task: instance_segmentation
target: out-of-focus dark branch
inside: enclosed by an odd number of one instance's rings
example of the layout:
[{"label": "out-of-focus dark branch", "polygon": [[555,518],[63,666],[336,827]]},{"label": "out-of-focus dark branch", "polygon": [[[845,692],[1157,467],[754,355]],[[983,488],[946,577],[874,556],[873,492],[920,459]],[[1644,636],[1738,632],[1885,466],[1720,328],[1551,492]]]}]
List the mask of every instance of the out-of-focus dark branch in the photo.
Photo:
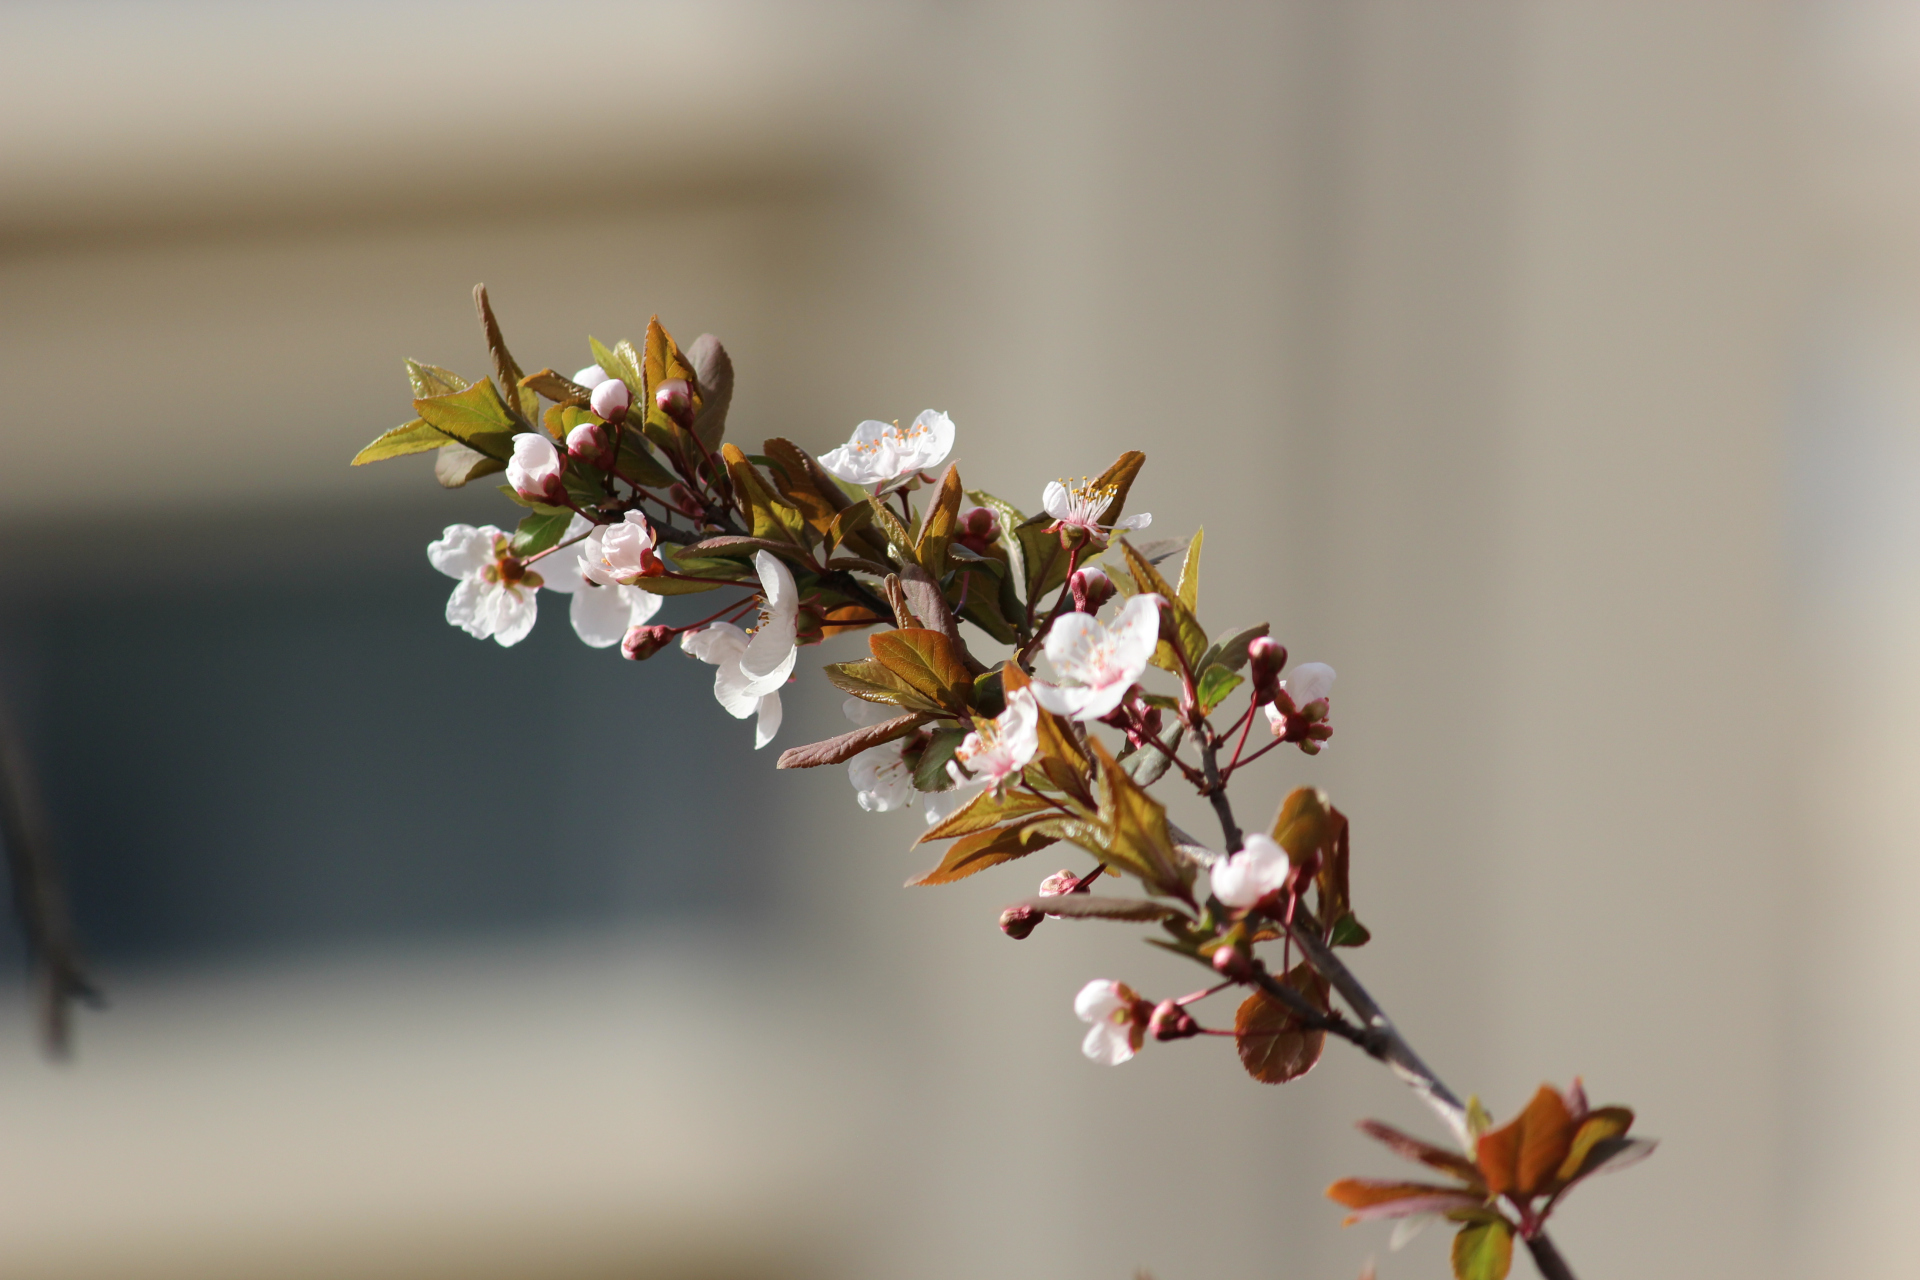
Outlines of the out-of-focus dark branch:
[{"label": "out-of-focus dark branch", "polygon": [[99,996],[82,969],[66,898],[51,848],[50,829],[30,761],[4,695],[0,691],[0,843],[4,844],[16,911],[27,938],[35,979],[42,1046],[51,1057],[64,1058],[71,1050],[71,1010],[76,1000],[98,1005]]}]

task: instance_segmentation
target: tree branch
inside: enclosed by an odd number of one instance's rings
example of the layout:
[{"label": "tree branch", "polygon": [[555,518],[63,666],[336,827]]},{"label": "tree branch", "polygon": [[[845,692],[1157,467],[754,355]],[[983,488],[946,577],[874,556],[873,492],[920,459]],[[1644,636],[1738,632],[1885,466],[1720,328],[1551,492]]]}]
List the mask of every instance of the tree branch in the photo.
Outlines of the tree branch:
[{"label": "tree branch", "polygon": [[0,693],[0,842],[4,842],[15,908],[29,945],[38,995],[40,1034],[45,1053],[64,1059],[71,1050],[71,1008],[75,1000],[97,1005],[100,997],[83,972],[60,877],[51,852],[49,830],[22,739],[14,725],[4,695]]}]

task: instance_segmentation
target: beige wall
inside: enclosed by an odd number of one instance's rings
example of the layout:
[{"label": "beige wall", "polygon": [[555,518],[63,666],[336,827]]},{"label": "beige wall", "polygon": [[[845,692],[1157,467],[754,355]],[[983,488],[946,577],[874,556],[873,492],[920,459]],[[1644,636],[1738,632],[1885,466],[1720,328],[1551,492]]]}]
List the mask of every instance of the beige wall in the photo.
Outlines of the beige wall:
[{"label": "beige wall", "polygon": [[[742,367],[737,419],[823,447],[857,418],[949,408],[969,478],[1031,505],[1043,481],[1146,447],[1143,499],[1169,533],[1207,525],[1209,594],[1222,624],[1269,617],[1296,653],[1340,668],[1339,737],[1326,757],[1277,764],[1245,802],[1259,816],[1295,781],[1323,781],[1355,818],[1367,978],[1452,1083],[1507,1112],[1537,1083],[1583,1073],[1595,1095],[1638,1105],[1659,1157],[1574,1199],[1559,1234],[1584,1276],[1808,1275],[1807,1257],[1890,1275],[1911,1112],[1890,1048],[1909,1039],[1906,723],[1868,672],[1904,670],[1882,611],[1833,617],[1858,677],[1811,740],[1778,688],[1808,696],[1787,516],[1794,381],[1820,266],[1843,256],[1871,279],[1896,240],[1839,234],[1814,165],[1891,108],[1806,109],[1894,36],[1847,36],[1777,4],[963,6],[869,9],[613,7],[279,13],[10,11],[0,129],[0,367],[11,386],[0,511],[41,521],[73,508],[38,479],[59,469],[75,407],[135,465],[93,473],[95,500],[156,510],[284,496],[322,503],[436,503],[423,475],[337,465],[396,414],[399,357],[474,363],[464,289],[485,278],[525,359],[566,364],[584,328],[605,337],[657,310],[682,332],[721,331]],[[907,896],[913,820],[869,820],[824,776],[808,817],[820,879],[791,937],[688,974],[639,943],[422,965],[398,989],[437,1011],[438,1036],[402,1034],[353,968],[133,987],[122,1009],[90,1026],[79,1071],[47,1079],[14,1042],[1,1102],[30,1149],[0,1161],[0,1274],[147,1274],[127,1259],[272,1256],[465,1257],[571,1238],[673,1269],[686,1253],[876,1276],[1352,1275],[1385,1233],[1340,1229],[1317,1189],[1340,1173],[1388,1169],[1347,1127],[1360,1114],[1426,1123],[1391,1079],[1344,1053],[1285,1091],[1253,1085],[1216,1046],[1155,1049],[1113,1073],[1078,1058],[1071,992],[1098,973],[1169,991],[1187,976],[1122,934],[1051,924],[1017,947],[991,929],[996,908],[1044,870]],[[1880,934],[1806,947],[1806,849],[1858,875]],[[422,181],[494,168],[504,139],[605,177],[421,198]],[[762,1083],[714,1067],[749,1051],[740,1028],[772,1028],[807,1067]],[[489,980],[553,992],[545,1054],[523,1057],[524,1009],[472,997]],[[208,1090],[196,1055],[281,1080],[299,1108]],[[450,92],[403,51],[441,39],[496,87]],[[583,68],[558,74],[523,48],[529,28],[575,37]],[[1245,1125],[1254,1136],[1181,1183],[1198,1136]],[[1382,1276],[1442,1274],[1438,1235],[1382,1262]],[[656,202],[670,137],[689,156],[692,194]],[[655,78],[646,90],[594,84],[606,47]],[[819,692],[803,694],[795,731],[834,714]],[[62,97],[85,61],[105,94]],[[520,1159],[488,1172],[482,1131]],[[231,1158],[170,1159],[189,1140]],[[455,1069],[457,1098],[418,1084]],[[264,1152],[304,1152],[296,1178]],[[613,127],[645,109],[662,128]]]}]

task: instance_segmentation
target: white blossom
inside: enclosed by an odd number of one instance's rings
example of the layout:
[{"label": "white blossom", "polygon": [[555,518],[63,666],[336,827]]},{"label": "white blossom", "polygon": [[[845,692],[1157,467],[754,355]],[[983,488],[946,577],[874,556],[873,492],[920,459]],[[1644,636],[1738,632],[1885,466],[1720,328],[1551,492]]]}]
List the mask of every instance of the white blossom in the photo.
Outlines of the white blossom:
[{"label": "white blossom", "polygon": [[966,737],[955,751],[949,772],[956,784],[970,782],[998,788],[1020,773],[1033,758],[1038,748],[1038,709],[1032,688],[1022,688],[1007,696],[1005,709],[994,720],[981,722]]},{"label": "white blossom", "polygon": [[755,565],[762,583],[764,602],[760,625],[751,635],[732,623],[720,622],[681,635],[682,649],[698,659],[717,666],[714,694],[724,709],[740,720],[758,714],[755,749],[765,747],[777,733],[783,715],[779,692],[797,661],[798,590],[790,571],[780,560],[765,551],[756,552]]},{"label": "white blossom", "polygon": [[[1337,674],[1330,665],[1322,663],[1302,663],[1295,667],[1286,678],[1279,682],[1279,687],[1286,692],[1296,711],[1304,711],[1311,703],[1328,701]],[[1286,733],[1288,717],[1275,703],[1269,703],[1263,708],[1275,735]]]},{"label": "white blossom", "polygon": [[591,647],[604,648],[620,642],[631,627],[647,623],[664,603],[663,597],[627,585],[602,583],[589,577],[583,554],[588,542],[570,542],[593,527],[582,517],[575,516],[558,548],[532,562],[532,567],[540,572],[543,588],[570,595],[570,621],[578,637]]},{"label": "white blossom", "polygon": [[[903,759],[907,739],[903,738],[868,748],[852,758],[848,765],[849,778],[856,792],[856,801],[867,812],[888,812],[911,804],[914,794],[911,769]],[[844,703],[843,712],[850,721],[862,727],[877,725],[898,715],[897,709],[850,697]]]},{"label": "white blossom", "polygon": [[1152,521],[1151,513],[1138,513],[1110,525],[1101,523],[1118,492],[1110,485],[1100,486],[1093,480],[1083,478],[1076,481],[1056,480],[1048,483],[1043,493],[1043,510],[1056,521],[1055,527],[1079,528],[1097,540],[1104,539],[1109,533],[1134,531],[1148,527]]},{"label": "white blossom", "polygon": [[1040,705],[1057,714],[1080,720],[1095,720],[1113,711],[1143,674],[1157,646],[1159,630],[1159,598],[1149,593],[1133,597],[1116,615],[1110,628],[1088,614],[1069,612],[1056,619],[1045,638],[1044,651],[1056,674],[1075,683],[1059,685],[1036,683],[1031,687]]},{"label": "white blossom", "polygon": [[632,586],[647,576],[657,576],[663,567],[654,552],[656,536],[644,514],[638,511],[629,511],[621,524],[597,527],[587,536],[582,551],[583,571],[590,580],[605,586]]},{"label": "white blossom", "polygon": [[562,505],[566,497],[563,478],[567,459],[546,434],[538,432],[523,432],[514,436],[512,454],[506,468],[508,484],[520,495],[531,500]]},{"label": "white blossom", "polygon": [[596,363],[582,368],[573,375],[572,381],[578,385],[590,391],[609,379],[610,375]]},{"label": "white blossom", "polygon": [[1292,866],[1287,854],[1275,841],[1265,834],[1254,832],[1246,835],[1243,849],[1215,862],[1211,870],[1212,894],[1226,905],[1238,908],[1252,907],[1269,894],[1284,887]]},{"label": "white blossom", "polygon": [[921,413],[908,428],[868,419],[857,426],[849,442],[819,457],[825,470],[846,481],[885,492],[944,461],[953,447],[955,427],[947,414],[930,409]]},{"label": "white blossom", "polygon": [[508,536],[496,527],[459,524],[446,527],[442,538],[429,544],[428,558],[436,570],[459,580],[447,603],[446,620],[479,639],[491,637],[503,646],[512,646],[529,634],[536,620],[536,591],[543,581],[539,572],[528,569],[507,551]]},{"label": "white blossom", "polygon": [[1089,982],[1077,995],[1074,1006],[1076,1014],[1081,1020],[1093,1024],[1083,1040],[1082,1051],[1092,1061],[1105,1065],[1118,1065],[1133,1057],[1144,1038],[1145,1027],[1138,1015],[1139,997],[1122,983],[1101,979]]}]

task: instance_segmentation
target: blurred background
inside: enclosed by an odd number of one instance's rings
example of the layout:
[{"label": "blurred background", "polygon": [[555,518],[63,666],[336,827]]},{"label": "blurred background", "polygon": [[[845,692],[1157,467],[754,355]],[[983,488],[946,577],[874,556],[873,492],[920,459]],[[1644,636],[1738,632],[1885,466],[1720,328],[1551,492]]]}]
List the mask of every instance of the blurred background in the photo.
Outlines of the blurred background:
[{"label": "blurred background", "polygon": [[[423,547],[448,522],[511,519],[489,485],[442,493],[423,458],[349,471],[356,449],[410,414],[401,358],[485,369],[467,291],[485,280],[520,361],[571,370],[657,312],[681,339],[721,334],[740,370],[731,431],[826,449],[860,419],[949,410],[967,478],[1032,509],[1046,480],[1147,450],[1138,500],[1168,535],[1207,525],[1209,622],[1269,620],[1294,653],[1340,669],[1333,750],[1275,757],[1241,803],[1256,819],[1298,783],[1326,785],[1355,821],[1362,974],[1446,1078],[1508,1114],[1544,1079],[1636,1105],[1659,1156],[1572,1199],[1556,1234],[1585,1278],[1905,1274],[1920,1111],[1906,1066],[1920,1049],[1920,796],[1920,5],[1857,2],[992,4],[12,3],[0,9],[1,674],[45,782],[81,933],[112,1008],[81,1020],[77,1062],[41,1062],[21,979],[0,1006],[0,1277],[698,1278],[1268,1276],[1445,1275],[1441,1232],[1396,1253],[1317,1197],[1333,1177],[1395,1167],[1350,1128],[1364,1114],[1430,1133],[1432,1122],[1384,1072],[1335,1046],[1313,1076],[1279,1090],[1250,1081],[1219,1043],[1153,1048],[1119,1071],[1085,1062],[1070,998],[1093,975],[1172,995],[1191,976],[1124,930],[1051,923],[1017,946],[993,922],[1053,864],[907,894],[918,816],[861,814],[840,770],[780,774],[677,653],[635,667],[577,644],[554,610],[511,652],[452,631]],[[840,699],[803,672],[780,746],[830,732]]]}]

